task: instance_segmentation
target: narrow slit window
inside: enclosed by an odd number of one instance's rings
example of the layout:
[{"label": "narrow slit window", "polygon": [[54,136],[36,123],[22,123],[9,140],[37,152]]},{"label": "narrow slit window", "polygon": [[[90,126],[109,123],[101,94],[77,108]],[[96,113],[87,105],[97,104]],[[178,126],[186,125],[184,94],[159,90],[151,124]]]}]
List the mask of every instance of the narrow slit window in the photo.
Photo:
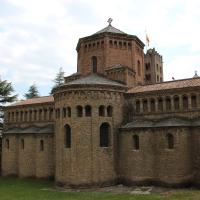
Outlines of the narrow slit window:
[{"label": "narrow slit window", "polygon": [[71,146],[71,128],[67,123],[64,128],[65,132],[65,146],[66,148],[70,148]]},{"label": "narrow slit window", "polygon": [[40,151],[44,151],[44,140],[40,140]]},{"label": "narrow slit window", "polygon": [[134,135],[133,138],[133,149],[135,150],[139,150],[139,136],[138,135]]}]

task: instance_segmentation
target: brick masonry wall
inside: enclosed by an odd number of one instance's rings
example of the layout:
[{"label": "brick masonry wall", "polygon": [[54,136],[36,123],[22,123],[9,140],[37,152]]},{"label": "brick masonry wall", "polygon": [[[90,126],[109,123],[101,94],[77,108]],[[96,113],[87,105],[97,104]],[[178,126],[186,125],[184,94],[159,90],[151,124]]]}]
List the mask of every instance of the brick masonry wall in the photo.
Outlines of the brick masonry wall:
[{"label": "brick masonry wall", "polygon": [[[103,41],[104,43],[103,44],[98,46],[99,47],[92,47],[88,50],[85,50],[85,45],[89,43],[92,44],[92,43],[97,41],[97,37],[89,42],[82,42],[80,45],[80,49],[78,49],[78,59],[77,66],[78,72],[82,74],[83,75],[85,75],[92,72],[92,63],[91,59],[93,55],[97,57],[97,69],[98,73],[101,73],[106,75],[105,70],[110,68],[115,65],[119,64],[127,66],[136,72],[136,77],[134,79],[136,78],[136,84],[140,84],[144,82],[144,58],[143,47],[139,46],[133,38],[131,39],[127,37],[128,38],[125,38],[119,35],[120,36],[118,36],[114,38],[107,36],[106,35],[103,39],[99,39],[99,41]],[[125,47],[119,47],[119,45],[115,46],[113,43],[112,47],[109,42],[111,40],[119,42],[127,42],[127,46]],[[138,60],[140,62],[140,66],[141,72],[139,73],[138,71],[137,64]],[[128,47],[128,42],[130,43],[130,47]]]}]

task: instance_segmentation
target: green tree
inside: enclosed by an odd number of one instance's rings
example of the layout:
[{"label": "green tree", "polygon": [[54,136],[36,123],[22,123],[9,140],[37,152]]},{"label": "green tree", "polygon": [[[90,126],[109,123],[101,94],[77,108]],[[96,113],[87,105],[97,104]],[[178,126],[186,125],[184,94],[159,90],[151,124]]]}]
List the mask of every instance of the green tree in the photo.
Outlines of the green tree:
[{"label": "green tree", "polygon": [[17,95],[13,95],[11,94],[15,91],[14,90],[11,83],[7,82],[7,80],[1,80],[0,78],[0,126],[2,126],[3,118],[4,114],[3,116],[3,109],[6,103],[10,103],[16,101],[17,99]]},{"label": "green tree", "polygon": [[54,84],[54,85],[51,90],[50,94],[52,95],[55,91],[56,88],[64,83],[64,75],[65,73],[62,68],[59,68],[59,71],[56,75],[55,79],[53,80]]},{"label": "green tree", "polygon": [[24,97],[27,99],[36,98],[34,97],[39,97],[39,93],[36,85],[34,84],[32,85],[31,85],[27,93],[25,93]]}]

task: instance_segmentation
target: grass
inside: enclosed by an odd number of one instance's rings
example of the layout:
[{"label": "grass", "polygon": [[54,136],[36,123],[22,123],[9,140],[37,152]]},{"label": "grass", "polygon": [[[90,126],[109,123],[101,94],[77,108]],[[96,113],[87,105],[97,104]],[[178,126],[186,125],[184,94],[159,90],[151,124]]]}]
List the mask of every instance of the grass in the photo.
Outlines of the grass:
[{"label": "grass", "polygon": [[110,193],[102,192],[69,192],[59,191],[55,190],[54,186],[54,182],[50,181],[39,180],[31,179],[21,179],[10,177],[0,177],[0,200],[180,200],[200,200],[200,190],[195,189],[173,190],[170,192],[164,192],[159,194],[143,195],[119,194]]}]

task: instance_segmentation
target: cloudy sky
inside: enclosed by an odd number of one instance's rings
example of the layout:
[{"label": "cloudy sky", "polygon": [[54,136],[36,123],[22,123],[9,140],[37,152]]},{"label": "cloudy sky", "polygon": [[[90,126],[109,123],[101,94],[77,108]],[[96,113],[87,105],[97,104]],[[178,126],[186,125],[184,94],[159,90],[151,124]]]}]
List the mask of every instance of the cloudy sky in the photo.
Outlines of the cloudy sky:
[{"label": "cloudy sky", "polygon": [[155,47],[158,52],[163,55],[164,65],[164,80],[171,80],[172,76],[176,79],[188,78],[193,76],[196,69],[200,75],[200,11],[200,0],[169,0],[165,1],[151,0],[103,0],[99,1],[91,0],[0,0],[0,72],[1,78],[12,82],[16,92],[22,97],[32,83],[36,83],[41,95],[48,95],[54,78],[60,67],[62,67],[66,75],[76,72],[76,45],[79,38],[90,35],[107,26],[107,20],[109,17],[113,18],[113,26],[127,33],[137,35],[145,44],[145,31],[146,29],[150,39],[150,47]]}]

